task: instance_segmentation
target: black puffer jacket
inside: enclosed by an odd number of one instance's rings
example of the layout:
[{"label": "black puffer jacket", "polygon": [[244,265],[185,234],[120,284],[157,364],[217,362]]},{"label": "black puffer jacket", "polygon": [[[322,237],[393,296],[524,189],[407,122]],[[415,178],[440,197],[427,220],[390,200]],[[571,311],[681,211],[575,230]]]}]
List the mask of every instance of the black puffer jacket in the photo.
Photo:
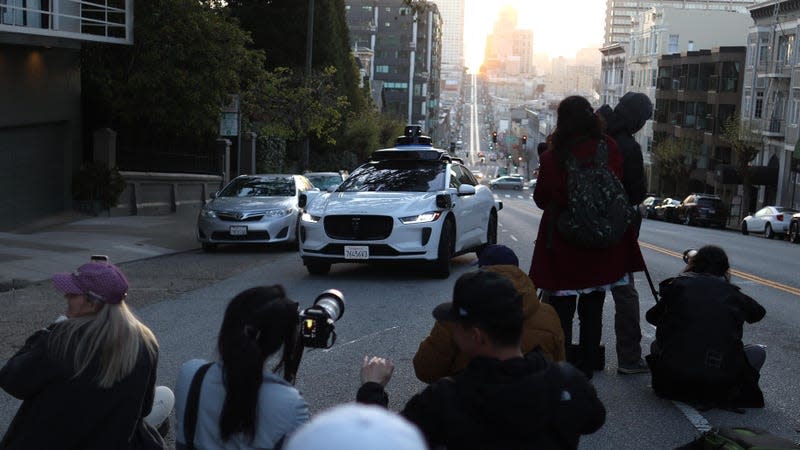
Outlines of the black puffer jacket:
[{"label": "black puffer jacket", "polygon": [[[516,358],[503,361],[481,357],[473,359],[465,370],[454,376],[439,380],[409,400],[401,413],[420,428],[432,449],[444,445],[449,450],[472,449],[552,449],[577,448],[580,435],[592,433],[600,428],[605,420],[605,408],[584,376],[568,363],[550,363],[537,351],[524,358]],[[388,405],[388,398],[380,384],[368,383],[360,388],[357,399],[361,402]]]},{"label": "black puffer jacket", "polygon": [[603,117],[606,123],[606,133],[615,139],[623,157],[623,183],[631,205],[637,205],[645,199],[647,190],[647,184],[643,164],[643,158],[641,148],[632,135],[640,130],[652,115],[653,111],[653,104],[645,94],[634,92],[629,92],[622,97],[616,107],[612,110],[607,104],[598,109],[597,113]]},{"label": "black puffer jacket", "polygon": [[656,326],[656,339],[647,358],[652,374],[652,385],[657,394],[666,398],[723,407],[764,407],[763,395],[758,386],[759,373],[747,362],[742,340],[744,322],[753,323],[763,319],[766,310],[752,298],[742,293],[739,288],[722,278],[704,274],[685,273],[660,283],[661,301],[646,313],[646,320]]}]

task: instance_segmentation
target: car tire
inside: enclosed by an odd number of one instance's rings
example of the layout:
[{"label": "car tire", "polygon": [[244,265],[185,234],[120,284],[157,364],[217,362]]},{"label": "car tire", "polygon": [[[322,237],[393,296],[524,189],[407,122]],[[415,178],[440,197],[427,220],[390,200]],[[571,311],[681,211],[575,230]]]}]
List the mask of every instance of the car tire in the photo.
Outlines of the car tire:
[{"label": "car tire", "polygon": [[789,238],[790,242],[795,243],[800,243],[800,222],[794,222],[790,224],[789,234]]},{"label": "car tire", "polygon": [[205,252],[212,252],[217,249],[215,248],[217,247],[216,244],[210,243],[202,243],[202,250]]},{"label": "car tire", "polygon": [[741,231],[742,235],[748,235],[749,233],[746,222],[743,221],[741,225]]},{"label": "car tire", "polygon": [[691,215],[688,211],[684,220],[683,223],[688,226],[693,226],[694,224],[692,220]]},{"label": "car tire", "polygon": [[496,212],[493,209],[490,213],[490,217],[487,223],[487,242],[479,247],[476,252],[476,254],[479,258],[481,252],[485,249],[488,245],[497,244],[497,227],[498,225]]},{"label": "car tire", "polygon": [[322,261],[307,261],[305,264],[309,274],[314,275],[327,275],[330,271],[331,267],[331,263],[326,262]]},{"label": "car tire", "polygon": [[768,222],[765,226],[764,234],[767,239],[774,239],[775,235],[774,231],[769,223]]},{"label": "car tire", "polygon": [[452,220],[445,220],[442,230],[438,246],[438,255],[436,260],[434,263],[433,274],[435,277],[445,279],[449,277],[450,273],[450,264],[453,253],[454,225]]}]

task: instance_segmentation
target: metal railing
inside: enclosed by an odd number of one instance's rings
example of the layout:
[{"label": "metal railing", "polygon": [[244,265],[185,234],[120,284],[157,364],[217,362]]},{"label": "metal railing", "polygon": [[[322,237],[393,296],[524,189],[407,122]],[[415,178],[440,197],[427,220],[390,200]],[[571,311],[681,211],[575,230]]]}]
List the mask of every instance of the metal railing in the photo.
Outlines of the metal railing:
[{"label": "metal railing", "polygon": [[29,6],[34,3],[21,0],[5,0],[0,3],[0,32],[5,32],[100,42],[124,44],[133,44],[133,0],[98,0],[94,1],[78,0],[57,0],[45,1]]}]

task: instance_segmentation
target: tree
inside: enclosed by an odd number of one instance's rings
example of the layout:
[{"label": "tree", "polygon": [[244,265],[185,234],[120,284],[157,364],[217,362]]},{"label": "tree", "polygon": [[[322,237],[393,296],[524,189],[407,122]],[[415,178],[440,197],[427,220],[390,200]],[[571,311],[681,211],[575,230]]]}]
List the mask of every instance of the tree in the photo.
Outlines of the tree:
[{"label": "tree", "polygon": [[[687,162],[690,156],[696,149],[696,143],[686,139],[669,136],[664,141],[660,142],[654,146],[652,153],[653,162],[661,176],[672,181],[673,189],[678,192],[682,191],[686,189],[686,181],[692,168]],[[663,190],[663,185],[659,187]]]},{"label": "tree", "polygon": [[250,37],[210,1],[184,0],[135,1],[134,44],[130,46],[86,44],[82,51],[82,77],[87,126],[94,128],[106,126],[116,129],[119,133],[121,144],[131,143],[133,147],[150,147],[158,145],[169,148],[180,145],[189,148],[218,136],[220,106],[229,94],[247,91],[250,80],[258,80],[265,64],[263,51],[248,49]]},{"label": "tree", "polygon": [[761,147],[761,139],[760,135],[752,131],[747,123],[743,123],[739,116],[729,116],[722,124],[720,137],[726,143],[730,145],[732,152],[735,157],[735,166],[742,179],[743,190],[744,194],[742,197],[742,213],[746,213],[750,211],[750,197],[749,193],[752,187],[751,177],[752,178],[751,162],[756,158],[760,151]]}]

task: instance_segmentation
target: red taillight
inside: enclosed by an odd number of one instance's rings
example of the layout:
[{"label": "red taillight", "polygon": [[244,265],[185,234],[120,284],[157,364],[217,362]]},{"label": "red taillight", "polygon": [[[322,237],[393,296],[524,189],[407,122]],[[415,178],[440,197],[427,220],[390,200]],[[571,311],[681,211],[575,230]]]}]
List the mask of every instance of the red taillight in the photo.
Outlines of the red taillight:
[{"label": "red taillight", "polygon": [[784,215],[782,214],[778,214],[776,217],[777,221],[783,221],[784,219]]}]

